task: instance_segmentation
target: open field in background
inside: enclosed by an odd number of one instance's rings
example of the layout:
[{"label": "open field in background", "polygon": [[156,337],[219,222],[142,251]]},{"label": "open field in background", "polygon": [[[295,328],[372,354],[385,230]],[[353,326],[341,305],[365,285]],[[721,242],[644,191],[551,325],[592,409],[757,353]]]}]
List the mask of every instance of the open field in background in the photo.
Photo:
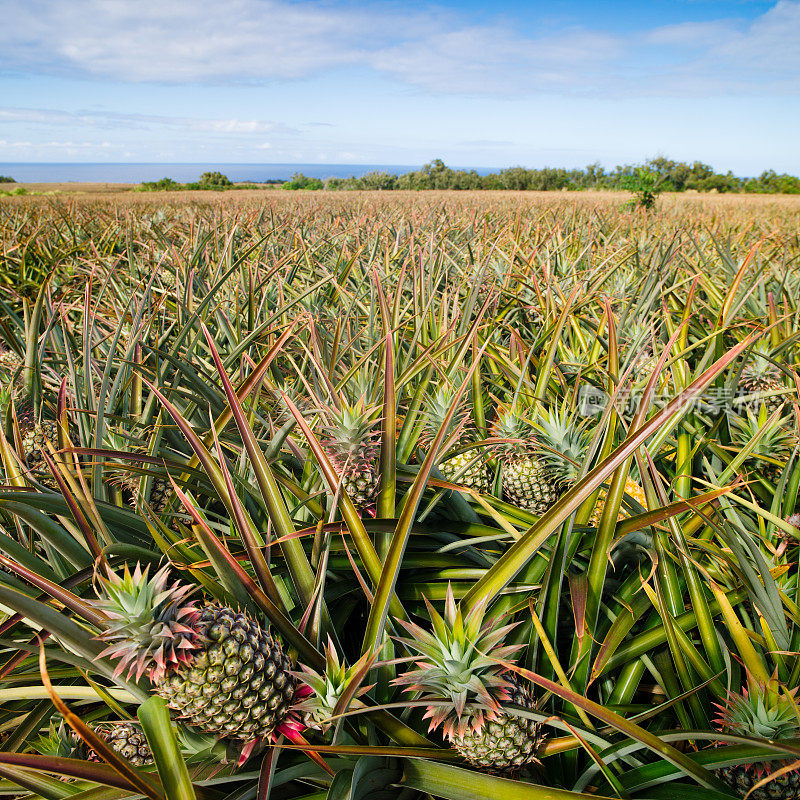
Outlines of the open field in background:
[{"label": "open field in background", "polygon": [[800,196],[664,194],[651,214],[630,207],[624,193],[257,191],[142,193],[104,185],[43,185],[66,193],[0,198],[0,793],[49,800],[110,800],[145,795],[155,800],[356,799],[557,800],[604,798],[731,800],[800,798],[800,447]]},{"label": "open field in background", "polygon": [[[505,191],[499,190],[446,192],[435,191],[349,192],[333,191],[285,192],[279,185],[255,190],[228,190],[219,194],[208,191],[193,191],[148,193],[136,192],[135,197],[155,204],[171,204],[202,199],[217,203],[243,199],[253,202],[282,197],[284,201],[289,201],[294,193],[317,197],[317,202],[325,202],[334,199],[345,203],[348,199],[381,196],[388,202],[405,203],[411,198],[450,198],[455,202],[475,202],[482,198],[487,202],[502,201],[509,197],[522,199],[527,203],[569,203],[586,204],[626,202],[630,196],[629,192],[606,191]],[[660,204],[670,208],[684,203],[690,206],[716,204],[723,208],[738,207],[754,208],[780,206],[799,207],[800,195],[694,193],[690,192],[672,193],[660,194]],[[22,183],[9,184],[8,189],[23,187],[29,192],[54,192],[76,197],[91,195],[103,195],[105,199],[129,198],[140,184],[86,183]],[[21,198],[0,198],[4,202]]]}]

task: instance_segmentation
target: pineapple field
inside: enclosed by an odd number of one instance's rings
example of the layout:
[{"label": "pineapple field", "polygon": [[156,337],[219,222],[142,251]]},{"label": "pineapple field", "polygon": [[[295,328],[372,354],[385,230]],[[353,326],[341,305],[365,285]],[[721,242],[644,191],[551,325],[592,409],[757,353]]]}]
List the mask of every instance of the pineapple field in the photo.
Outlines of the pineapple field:
[{"label": "pineapple field", "polygon": [[650,212],[613,193],[233,192],[218,194],[6,198],[0,212],[0,795],[48,800],[352,800],[791,799],[800,792],[800,198],[664,195]]}]

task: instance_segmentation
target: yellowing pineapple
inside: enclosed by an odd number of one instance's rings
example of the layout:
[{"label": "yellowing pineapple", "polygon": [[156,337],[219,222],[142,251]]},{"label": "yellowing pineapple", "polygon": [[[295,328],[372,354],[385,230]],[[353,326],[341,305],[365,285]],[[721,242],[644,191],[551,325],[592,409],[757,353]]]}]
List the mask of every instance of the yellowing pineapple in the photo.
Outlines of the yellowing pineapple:
[{"label": "yellowing pineapple", "polygon": [[[645,494],[640,484],[629,475],[626,479],[624,493],[626,497],[634,501],[644,509],[647,509],[647,503]],[[599,523],[607,501],[608,491],[607,487],[603,486],[600,491],[598,498],[590,518],[590,523],[596,527]],[[624,503],[620,506],[618,519],[627,519],[632,515]]]}]

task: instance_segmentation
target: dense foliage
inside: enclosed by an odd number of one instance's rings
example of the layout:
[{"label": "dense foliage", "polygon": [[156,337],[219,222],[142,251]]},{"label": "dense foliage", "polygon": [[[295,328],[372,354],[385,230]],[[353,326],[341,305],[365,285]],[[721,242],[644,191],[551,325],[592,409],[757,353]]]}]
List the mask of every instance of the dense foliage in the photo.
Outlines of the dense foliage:
[{"label": "dense foliage", "polygon": [[99,202],[20,197],[0,202],[0,794],[34,800],[296,800],[427,800],[673,799],[796,798],[800,784],[800,656],[800,304],[800,205],[795,198],[662,198],[650,213],[613,198],[438,193],[343,195],[278,192],[267,195],[126,195]]},{"label": "dense foliage", "polygon": [[730,172],[723,174],[715,173],[712,167],[700,162],[689,164],[659,157],[648,160],[644,165],[624,165],[607,172],[600,164],[593,164],[583,169],[550,168],[532,169],[516,166],[483,176],[474,170],[461,170],[449,168],[441,160],[436,159],[419,170],[397,175],[381,172],[373,172],[359,177],[331,178],[322,181],[297,174],[283,188],[300,188],[337,190],[398,189],[422,190],[426,189],[457,190],[496,189],[545,191],[599,189],[626,189],[631,178],[642,171],[655,173],[662,191],[675,191],[767,193],[800,194],[800,178],[768,170],[756,178],[739,178]]}]

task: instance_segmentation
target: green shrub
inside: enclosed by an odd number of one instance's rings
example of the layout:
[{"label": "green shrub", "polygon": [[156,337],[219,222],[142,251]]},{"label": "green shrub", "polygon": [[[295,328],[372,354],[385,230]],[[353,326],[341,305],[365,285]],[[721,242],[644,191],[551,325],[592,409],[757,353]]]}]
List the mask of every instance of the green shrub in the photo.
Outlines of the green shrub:
[{"label": "green shrub", "polygon": [[233,182],[225,175],[217,171],[213,171],[211,172],[206,172],[201,175],[198,182],[200,188],[205,189],[218,189],[233,186]]}]

